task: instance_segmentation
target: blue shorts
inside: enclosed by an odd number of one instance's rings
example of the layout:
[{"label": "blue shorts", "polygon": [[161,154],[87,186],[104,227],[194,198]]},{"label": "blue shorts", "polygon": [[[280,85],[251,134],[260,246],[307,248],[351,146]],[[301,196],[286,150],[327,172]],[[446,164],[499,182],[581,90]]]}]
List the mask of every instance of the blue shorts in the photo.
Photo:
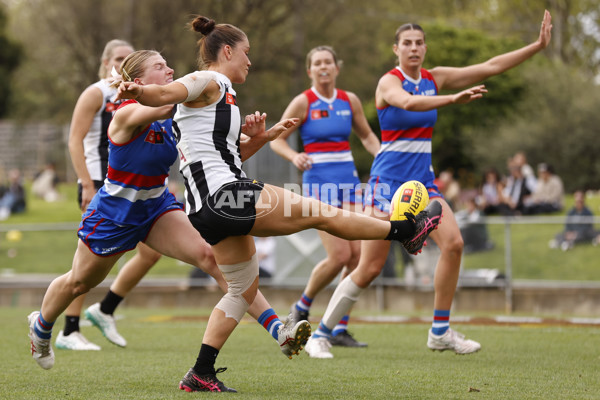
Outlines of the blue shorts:
[{"label": "blue shorts", "polygon": [[324,203],[337,207],[341,207],[343,203],[350,204],[362,204],[362,187],[353,163],[333,163],[313,164],[312,168],[304,172],[302,192],[305,197],[314,198]]},{"label": "blue shorts", "polygon": [[164,202],[160,208],[153,216],[137,225],[120,225],[105,217],[95,208],[89,207],[84,214],[77,233],[80,240],[95,254],[99,256],[109,256],[128,251],[134,249],[140,241],[145,241],[155,222],[163,215],[168,212],[178,210],[183,210],[182,204],[171,199]]},{"label": "blue shorts", "polygon": [[[391,201],[398,188],[405,182],[396,180],[389,180],[383,179],[378,176],[371,176],[366,189],[364,198],[365,206],[370,206],[389,214]],[[430,199],[438,197],[439,198],[444,198],[435,184],[431,183],[427,188]]]}]

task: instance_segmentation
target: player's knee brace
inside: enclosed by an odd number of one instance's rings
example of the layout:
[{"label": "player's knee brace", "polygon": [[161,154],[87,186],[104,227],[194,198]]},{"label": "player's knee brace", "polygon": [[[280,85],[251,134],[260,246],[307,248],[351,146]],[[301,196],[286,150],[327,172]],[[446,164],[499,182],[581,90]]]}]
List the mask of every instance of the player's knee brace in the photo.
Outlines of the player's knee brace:
[{"label": "player's knee brace", "polygon": [[243,295],[252,285],[256,279],[259,273],[259,267],[257,255],[255,253],[250,260],[244,262],[231,265],[218,265],[228,284],[228,291],[220,300],[216,307],[224,312],[226,317],[235,319],[239,323],[241,319],[246,312],[249,306]]}]

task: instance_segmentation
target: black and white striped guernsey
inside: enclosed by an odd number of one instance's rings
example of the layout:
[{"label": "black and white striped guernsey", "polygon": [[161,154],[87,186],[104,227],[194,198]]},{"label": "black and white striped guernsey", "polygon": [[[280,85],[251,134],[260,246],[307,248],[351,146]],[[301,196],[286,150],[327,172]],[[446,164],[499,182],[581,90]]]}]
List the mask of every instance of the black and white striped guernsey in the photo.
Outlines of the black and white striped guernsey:
[{"label": "black and white striped guernsey", "polygon": [[102,181],[106,178],[108,163],[108,140],[107,131],[114,112],[119,104],[114,100],[117,94],[117,89],[111,87],[107,80],[104,79],[90,85],[99,89],[102,93],[102,104],[100,108],[94,116],[89,130],[83,139],[84,153],[86,166],[92,180],[97,181]]},{"label": "black and white striped guernsey", "polygon": [[208,196],[214,194],[224,184],[246,177],[242,169],[240,150],[241,118],[239,109],[236,102],[236,93],[232,87],[231,81],[223,74],[212,71],[215,75],[215,80],[219,84],[221,95],[218,101],[208,106],[200,108],[192,108],[179,104],[173,119],[173,129],[178,141],[180,164],[180,171],[183,175],[185,187],[186,213],[191,214],[198,212],[205,203]]}]

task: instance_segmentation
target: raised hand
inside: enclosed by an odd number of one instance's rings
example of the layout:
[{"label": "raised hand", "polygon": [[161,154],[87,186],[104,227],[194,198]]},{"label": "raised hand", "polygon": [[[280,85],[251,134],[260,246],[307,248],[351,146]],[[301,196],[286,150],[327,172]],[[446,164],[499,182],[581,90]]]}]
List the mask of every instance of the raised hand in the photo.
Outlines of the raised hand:
[{"label": "raised hand", "polygon": [[242,132],[249,137],[254,137],[265,131],[266,113],[261,114],[257,111],[253,114],[247,115],[245,118],[245,124],[243,124],[241,128]]},{"label": "raised hand", "polygon": [[484,93],[488,92],[484,85],[478,85],[471,88],[462,91],[454,95],[453,103],[460,104],[465,104],[477,99],[482,98]]},{"label": "raised hand", "polygon": [[142,86],[132,82],[123,82],[119,85],[116,100],[131,99],[135,99],[140,96],[143,92],[143,88]]},{"label": "raised hand", "polygon": [[551,28],[552,30],[551,16],[549,11],[545,9],[543,20],[541,25],[540,34],[538,40],[542,48],[546,48],[551,40]]}]

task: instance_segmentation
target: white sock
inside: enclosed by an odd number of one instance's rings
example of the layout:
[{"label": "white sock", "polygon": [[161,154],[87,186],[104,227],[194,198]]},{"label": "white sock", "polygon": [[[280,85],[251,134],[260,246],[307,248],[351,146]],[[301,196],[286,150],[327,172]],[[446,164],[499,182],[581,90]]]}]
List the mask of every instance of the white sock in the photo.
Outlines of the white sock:
[{"label": "white sock", "polygon": [[356,285],[348,275],[346,278],[339,283],[332,296],[321,322],[323,325],[332,330],[343,317],[348,314],[352,307],[358,299],[364,289],[361,288]]}]

